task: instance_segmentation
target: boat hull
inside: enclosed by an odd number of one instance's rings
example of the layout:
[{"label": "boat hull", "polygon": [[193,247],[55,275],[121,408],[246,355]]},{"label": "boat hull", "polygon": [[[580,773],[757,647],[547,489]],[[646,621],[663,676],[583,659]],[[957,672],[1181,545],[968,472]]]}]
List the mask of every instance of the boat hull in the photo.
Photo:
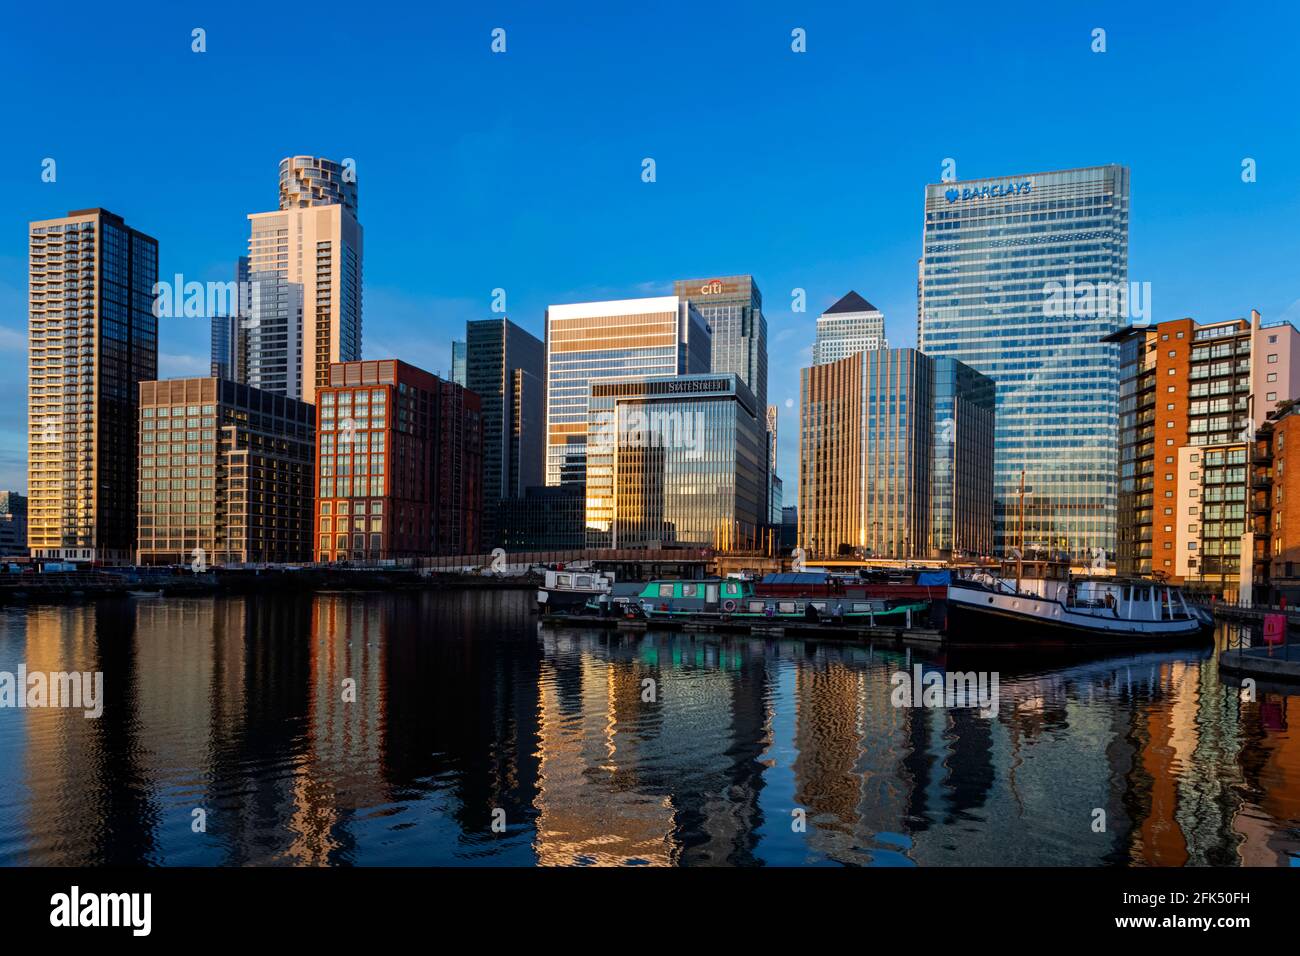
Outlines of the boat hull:
[{"label": "boat hull", "polygon": [[1072,613],[1056,602],[951,588],[947,608],[947,641],[953,646],[1014,647],[1109,646],[1148,647],[1189,643],[1204,640],[1209,632],[1199,619],[1141,622]]}]

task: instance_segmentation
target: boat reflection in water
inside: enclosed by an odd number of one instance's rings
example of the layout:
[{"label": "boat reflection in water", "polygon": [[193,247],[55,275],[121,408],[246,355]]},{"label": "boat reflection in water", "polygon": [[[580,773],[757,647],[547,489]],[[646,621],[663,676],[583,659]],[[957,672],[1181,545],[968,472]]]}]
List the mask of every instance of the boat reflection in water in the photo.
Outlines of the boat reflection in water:
[{"label": "boat reflection in water", "polygon": [[[531,591],[112,600],[87,605],[10,608],[0,612],[0,670],[102,670],[106,700],[102,718],[87,721],[79,711],[0,709],[0,864],[433,864],[686,865],[1289,864],[1300,855],[1300,743],[1295,726],[1300,699],[1278,688],[1250,696],[1220,680],[1211,648],[1050,659],[972,649],[947,655],[794,640],[538,627]],[[922,673],[996,671],[1000,698],[992,717],[973,707],[895,707],[893,677],[919,665]],[[194,809],[206,811],[206,832],[193,833]],[[1105,832],[1093,832],[1098,808],[1105,812]]]}]

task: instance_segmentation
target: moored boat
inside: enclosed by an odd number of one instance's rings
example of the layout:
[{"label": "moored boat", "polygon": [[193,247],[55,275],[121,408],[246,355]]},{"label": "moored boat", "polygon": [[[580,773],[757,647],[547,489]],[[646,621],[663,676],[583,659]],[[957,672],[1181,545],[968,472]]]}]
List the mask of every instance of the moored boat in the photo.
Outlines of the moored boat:
[{"label": "moored boat", "polygon": [[[865,626],[919,622],[929,608],[925,602],[896,603],[830,594],[757,594],[752,582],[736,579],[706,579],[702,580],[658,580],[647,583],[628,603],[628,609],[650,620],[746,621],[779,620],[841,623]],[[588,603],[588,610],[598,609],[598,603]]]},{"label": "moored boat", "polygon": [[1156,646],[1202,638],[1209,632],[1204,614],[1186,599],[1180,587],[1169,582],[1143,578],[1073,575],[1062,561],[1005,561],[1000,571],[982,570],[952,578],[947,590],[947,635],[949,643],[988,646],[1021,646],[1079,644]]}]

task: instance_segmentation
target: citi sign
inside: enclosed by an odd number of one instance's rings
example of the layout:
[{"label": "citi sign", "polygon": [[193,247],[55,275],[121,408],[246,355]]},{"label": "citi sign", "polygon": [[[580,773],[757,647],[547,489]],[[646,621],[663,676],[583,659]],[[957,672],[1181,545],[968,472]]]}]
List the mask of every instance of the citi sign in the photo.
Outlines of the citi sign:
[{"label": "citi sign", "polygon": [[1033,184],[1033,179],[1018,182],[959,188],[953,187],[948,188],[944,194],[949,203],[978,199],[998,198],[1025,195],[1031,192]]}]

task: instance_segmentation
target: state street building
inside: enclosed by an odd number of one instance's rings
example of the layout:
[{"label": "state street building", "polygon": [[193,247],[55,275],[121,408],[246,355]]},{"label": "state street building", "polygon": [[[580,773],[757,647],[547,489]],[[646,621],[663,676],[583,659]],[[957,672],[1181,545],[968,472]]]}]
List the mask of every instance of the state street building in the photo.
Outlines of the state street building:
[{"label": "state street building", "polygon": [[765,425],[752,392],[736,373],[675,376],[671,378],[633,377],[592,382],[587,433],[587,546],[591,548],[646,548],[693,547],[732,550],[758,547],[765,512]]}]

